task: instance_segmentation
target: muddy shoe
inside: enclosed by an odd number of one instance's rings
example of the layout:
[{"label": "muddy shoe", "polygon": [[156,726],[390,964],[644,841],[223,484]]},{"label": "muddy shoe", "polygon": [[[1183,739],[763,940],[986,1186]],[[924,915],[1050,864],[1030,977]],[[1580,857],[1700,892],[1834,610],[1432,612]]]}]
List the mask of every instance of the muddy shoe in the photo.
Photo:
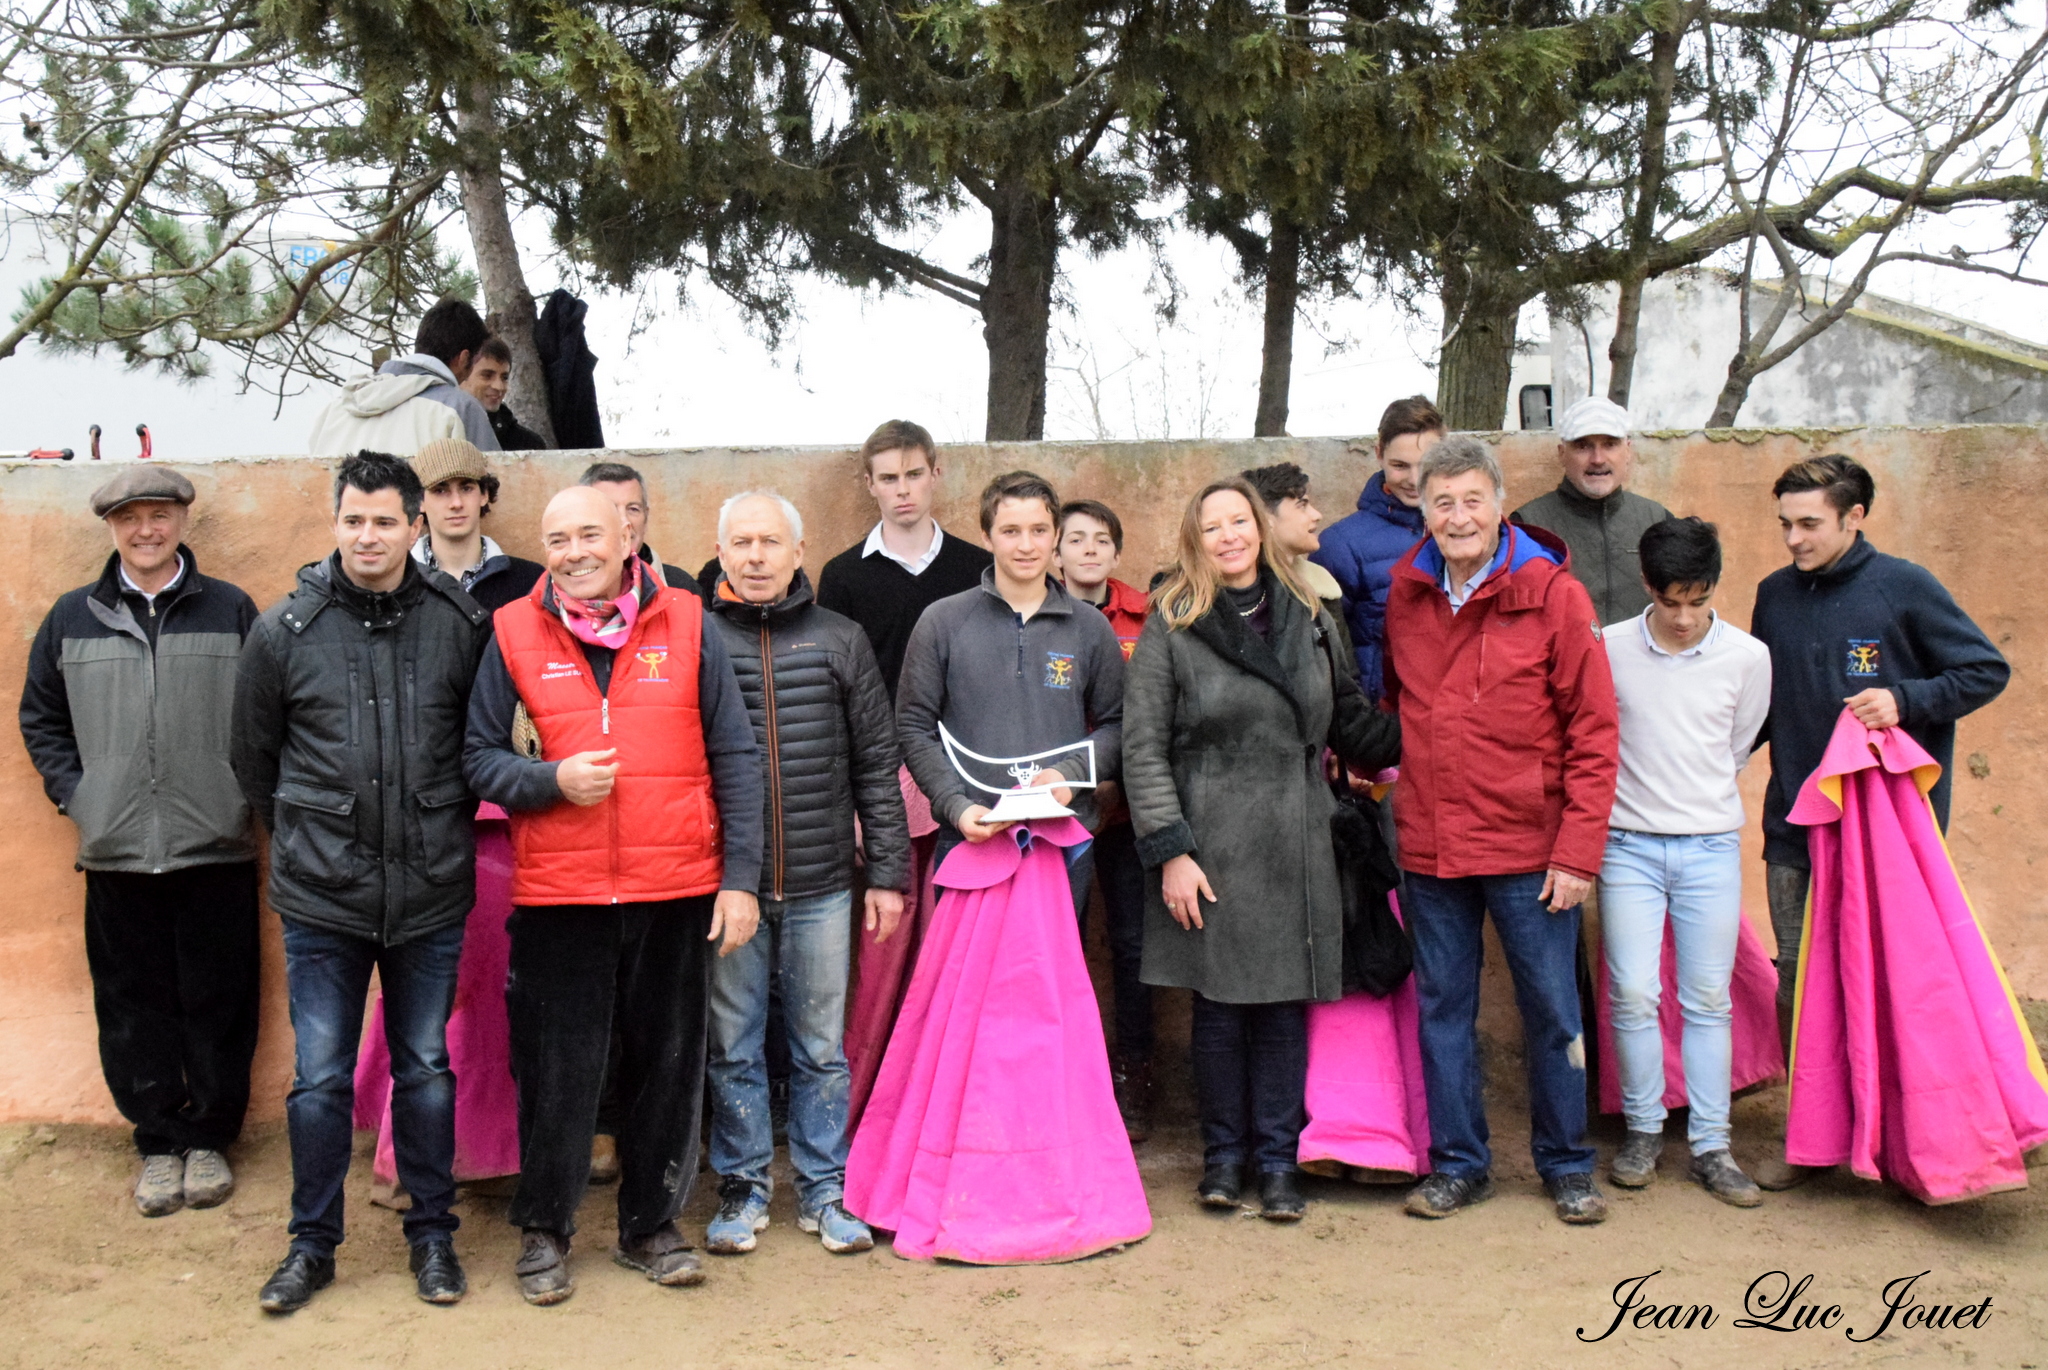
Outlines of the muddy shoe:
[{"label": "muddy shoe", "polygon": [[1759,1185],[1741,1170],[1727,1149],[1719,1149],[1696,1156],[1691,1161],[1691,1174],[1717,1199],[1736,1207],[1749,1208],[1760,1206],[1763,1201]]},{"label": "muddy shoe", "polygon": [[186,1203],[184,1187],[185,1166],[182,1158],[174,1154],[146,1155],[134,1192],[134,1201],[139,1212],[146,1217],[160,1217],[179,1211]]},{"label": "muddy shoe", "polygon": [[1593,1225],[1603,1222],[1608,1214],[1607,1202],[1596,1188],[1590,1173],[1578,1172],[1558,1175],[1545,1181],[1546,1189],[1553,1200],[1558,1219],[1570,1225]]},{"label": "muddy shoe", "polygon": [[333,1282],[336,1267],[332,1255],[322,1255],[294,1247],[259,1292],[259,1303],[264,1312],[279,1315],[296,1312],[310,1302],[313,1295]]},{"label": "muddy shoe", "polygon": [[522,1298],[531,1305],[548,1306],[565,1301],[573,1294],[574,1285],[567,1264],[570,1240],[540,1229],[527,1229],[522,1232],[521,1254],[515,1266]]},{"label": "muddy shoe", "polygon": [[210,1208],[224,1202],[233,1192],[236,1181],[224,1156],[216,1151],[196,1148],[187,1153],[184,1162],[182,1187],[186,1205],[195,1208]]},{"label": "muddy shoe", "polygon": [[1657,1165],[1664,1143],[1663,1134],[1630,1130],[1610,1164],[1610,1178],[1614,1184],[1629,1188],[1646,1188],[1655,1180]]},{"label": "muddy shoe", "polygon": [[1242,1192],[1242,1168],[1236,1164],[1208,1165],[1198,1186],[1198,1198],[1203,1205],[1220,1208],[1233,1208],[1237,1206]]},{"label": "muddy shoe", "polygon": [[1775,1192],[1787,1191],[1801,1186],[1823,1172],[1826,1168],[1790,1164],[1777,1157],[1765,1157],[1754,1162],[1752,1168],[1753,1177],[1760,1188]]},{"label": "muddy shoe", "polygon": [[601,1185],[609,1184],[618,1180],[621,1173],[621,1167],[615,1137],[600,1133],[594,1136],[591,1151],[590,1183]]},{"label": "muddy shoe", "polygon": [[1274,1222],[1296,1222],[1302,1220],[1308,1206],[1298,1188],[1293,1171],[1275,1171],[1260,1175],[1261,1217]]},{"label": "muddy shoe", "polygon": [[1461,1177],[1431,1173],[1411,1190],[1404,1204],[1405,1211],[1412,1216],[1431,1219],[1445,1218],[1465,1208],[1492,1198],[1495,1192],[1491,1176]]},{"label": "muddy shoe", "polygon": [[613,1250],[613,1260],[619,1265],[642,1272],[649,1280],[666,1287],[684,1287],[702,1284],[704,1276],[697,1254],[690,1248],[672,1222],[643,1237],[629,1239],[622,1233],[620,1243]]}]

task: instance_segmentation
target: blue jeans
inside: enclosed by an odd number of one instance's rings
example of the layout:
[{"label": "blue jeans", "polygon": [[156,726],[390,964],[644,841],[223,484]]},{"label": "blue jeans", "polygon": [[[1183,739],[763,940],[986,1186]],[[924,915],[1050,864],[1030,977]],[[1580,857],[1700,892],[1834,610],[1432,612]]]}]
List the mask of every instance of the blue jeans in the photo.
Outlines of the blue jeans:
[{"label": "blue jeans", "polygon": [[1420,1015],[1420,1042],[1430,1119],[1432,1169],[1438,1174],[1475,1179],[1491,1168],[1476,1025],[1483,954],[1482,926],[1489,909],[1507,959],[1523,1024],[1535,1167],[1544,1180],[1593,1170],[1594,1151],[1584,1144],[1587,1122],[1585,1055],[1576,978],[1579,915],[1576,909],[1554,914],[1538,899],[1545,873],[1443,879],[1409,872],[1407,901]]},{"label": "blue jeans", "polygon": [[1741,923],[1740,834],[1660,835],[1614,829],[1609,832],[1601,879],[1601,915],[1617,1061],[1625,1116],[1630,1131],[1659,1132],[1666,1117],[1664,1051],[1659,1015],[1664,927],[1668,910],[1675,944],[1677,989],[1683,1020],[1682,1055],[1689,1107],[1688,1139],[1694,1155],[1729,1148],[1732,1003],[1730,989]]},{"label": "blue jeans", "polygon": [[455,1080],[446,1049],[446,1027],[454,998],[464,932],[462,921],[392,947],[284,919],[283,932],[290,1014],[296,1040],[295,1079],[286,1104],[293,1168],[291,1246],[328,1255],[344,1238],[343,1187],[352,1157],[353,1081],[371,971],[380,972],[393,1083],[392,1119],[397,1175],[413,1204],[402,1220],[406,1240],[414,1246],[450,1236],[460,1224],[452,1212]]},{"label": "blue jeans", "polygon": [[1218,1002],[1195,993],[1192,1006],[1191,1048],[1206,1166],[1253,1164],[1259,1175],[1296,1169],[1299,1137],[1306,1121],[1304,1100],[1307,1063],[1305,1005],[1300,1002],[1241,1004]]},{"label": "blue jeans", "polygon": [[713,963],[710,999],[710,1078],[713,1106],[710,1160],[719,1176],[739,1176],[772,1195],[770,1168],[774,1147],[769,1105],[766,1032],[771,974],[778,982],[791,1059],[789,1156],[796,1173],[801,1207],[815,1209],[842,1197],[849,1142],[847,1123],[850,1075],[842,1046],[851,950],[851,893],[841,892],[782,901],[761,900],[761,924],[753,940]]}]

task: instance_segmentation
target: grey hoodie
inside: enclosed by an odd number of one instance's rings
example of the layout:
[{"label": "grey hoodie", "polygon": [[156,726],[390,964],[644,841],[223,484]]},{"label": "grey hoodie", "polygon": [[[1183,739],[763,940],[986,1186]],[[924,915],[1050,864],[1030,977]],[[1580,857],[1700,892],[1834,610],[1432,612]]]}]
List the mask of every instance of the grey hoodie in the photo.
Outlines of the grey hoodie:
[{"label": "grey hoodie", "polygon": [[448,366],[437,358],[417,353],[387,361],[375,375],[361,376],[345,384],[342,394],[322,412],[309,439],[308,450],[314,456],[344,455],[366,448],[410,456],[426,443],[442,437],[463,436],[483,451],[499,451],[500,445],[482,404],[460,387]]}]

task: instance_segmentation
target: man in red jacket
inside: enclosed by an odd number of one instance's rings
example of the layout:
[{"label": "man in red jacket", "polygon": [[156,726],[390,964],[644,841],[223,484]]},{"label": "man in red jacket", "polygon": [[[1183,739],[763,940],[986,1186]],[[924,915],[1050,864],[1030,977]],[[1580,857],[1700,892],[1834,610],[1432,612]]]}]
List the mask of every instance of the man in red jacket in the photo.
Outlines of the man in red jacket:
[{"label": "man in red jacket", "polygon": [[1523,1016],[1535,1164],[1563,1222],[1585,1224],[1604,1220],[1607,1205],[1591,1180],[1595,1156],[1586,1138],[1585,1056],[1575,969],[1579,906],[1601,866],[1616,780],[1619,736],[1616,696],[1593,605],[1554,534],[1503,522],[1505,483],[1494,453],[1477,439],[1457,435],[1434,446],[1422,461],[1422,505],[1430,537],[1395,564],[1387,610],[1386,698],[1401,717],[1404,745],[1396,808],[1401,864],[1409,875],[1404,906],[1414,938],[1422,1052],[1432,1137],[1432,1171],[1406,1200],[1409,1214],[1439,1219],[1493,1195],[1476,1028],[1484,916],[1491,909]]},{"label": "man in red jacket", "polygon": [[571,1296],[568,1249],[586,1184],[606,1058],[615,1028],[621,1042],[616,1079],[623,1106],[616,1262],[671,1288],[701,1282],[701,1266],[674,1223],[695,1179],[706,1055],[711,945],[723,956],[750,939],[757,921],[765,788],[753,730],[720,636],[705,633],[701,599],[692,591],[666,586],[634,555],[626,521],[605,493],[578,486],[555,495],[542,517],[547,573],[527,595],[499,609],[471,698],[463,766],[473,792],[511,813],[514,862],[507,997],[523,1166],[507,1218],[523,1230],[517,1274],[527,1302],[553,1305]]}]

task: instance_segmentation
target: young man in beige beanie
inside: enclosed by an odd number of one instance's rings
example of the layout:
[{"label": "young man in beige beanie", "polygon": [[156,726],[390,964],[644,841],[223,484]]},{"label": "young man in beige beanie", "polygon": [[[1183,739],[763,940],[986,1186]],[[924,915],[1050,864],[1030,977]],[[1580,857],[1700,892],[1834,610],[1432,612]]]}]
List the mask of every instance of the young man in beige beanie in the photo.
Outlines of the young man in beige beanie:
[{"label": "young man in beige beanie", "polygon": [[538,563],[510,556],[483,531],[483,522],[499,493],[499,480],[488,471],[483,452],[465,439],[445,438],[426,443],[410,461],[425,490],[422,512],[429,532],[413,544],[412,555],[424,569],[441,571],[450,576],[485,609],[491,612],[529,592],[544,570]]}]

